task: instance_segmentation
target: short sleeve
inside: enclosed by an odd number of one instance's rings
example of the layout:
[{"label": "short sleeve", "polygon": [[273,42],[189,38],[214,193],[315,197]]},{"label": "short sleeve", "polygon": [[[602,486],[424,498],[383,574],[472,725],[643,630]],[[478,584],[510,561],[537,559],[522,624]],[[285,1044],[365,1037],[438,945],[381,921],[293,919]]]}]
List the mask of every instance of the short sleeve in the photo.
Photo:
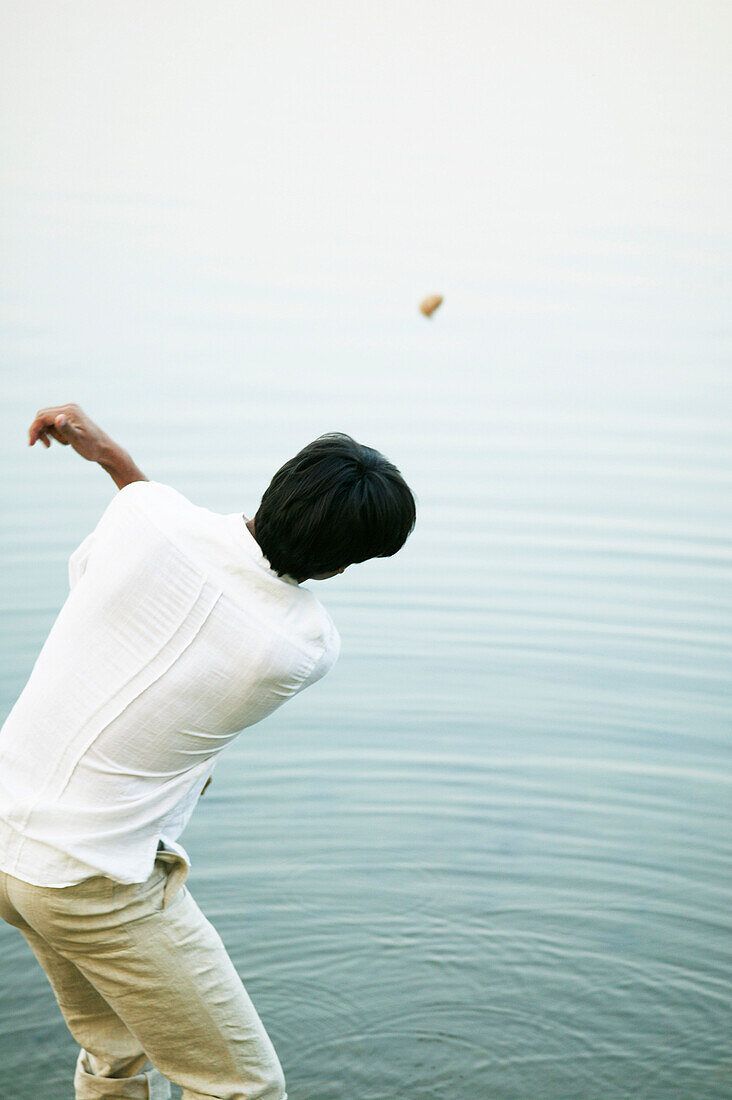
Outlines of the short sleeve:
[{"label": "short sleeve", "polygon": [[331,621],[329,635],[324,650],[320,657],[316,662],[311,672],[302,685],[301,690],[315,683],[328,673],[337,661],[340,652],[341,644],[340,636]]},{"label": "short sleeve", "polygon": [[107,506],[95,529],[86,537],[71,555],[68,564],[69,583],[71,591],[84,574],[95,547],[99,540],[97,535],[104,518],[110,513],[125,505],[130,497],[134,497],[133,486],[146,485],[146,482],[134,482],[118,491]]},{"label": "short sleeve", "polygon": [[93,549],[95,541],[95,530],[88,535],[71,555],[68,562],[69,584],[71,591],[83,575],[86,569],[88,561]]}]

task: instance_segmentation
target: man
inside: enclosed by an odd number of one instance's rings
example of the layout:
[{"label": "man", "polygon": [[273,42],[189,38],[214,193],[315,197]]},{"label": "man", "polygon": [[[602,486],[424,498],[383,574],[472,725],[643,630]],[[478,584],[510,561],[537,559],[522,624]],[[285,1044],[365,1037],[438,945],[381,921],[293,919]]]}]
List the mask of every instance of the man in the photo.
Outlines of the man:
[{"label": "man", "polygon": [[301,581],[332,577],[356,562],[396,553],[415,524],[415,499],[396,468],[377,452],[339,434],[322,436],[277,471],[252,521],[240,515],[218,515],[193,505],[173,489],[147,480],[128,455],[73,404],[41,410],[30,427],[29,443],[58,441],[105,468],[120,491],[70,560],[70,591],[25,687],[0,733],[0,915],[23,933],[50,980],[69,1029],[81,1047],[75,1074],[76,1100],[168,1098],[169,1080],[182,1086],[185,1100],[285,1100],[284,1078],[275,1051],[216,932],[203,916],[184,884],[189,860],[177,841],[220,754],[242,730],[327,673],[338,655],[339,638],[326,611]]}]

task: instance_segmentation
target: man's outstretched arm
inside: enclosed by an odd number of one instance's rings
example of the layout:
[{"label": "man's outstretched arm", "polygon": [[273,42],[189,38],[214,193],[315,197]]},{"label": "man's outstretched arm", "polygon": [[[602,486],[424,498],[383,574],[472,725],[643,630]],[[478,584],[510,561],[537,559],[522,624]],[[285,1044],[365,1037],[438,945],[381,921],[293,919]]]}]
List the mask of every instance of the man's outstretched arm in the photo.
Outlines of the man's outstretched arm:
[{"label": "man's outstretched arm", "polygon": [[71,445],[76,452],[87,460],[98,463],[111,477],[119,490],[132,482],[148,480],[136,465],[129,454],[95,424],[77,404],[68,404],[39,410],[29,429],[29,445],[33,446],[39,440],[49,448],[51,437],[63,445]]}]

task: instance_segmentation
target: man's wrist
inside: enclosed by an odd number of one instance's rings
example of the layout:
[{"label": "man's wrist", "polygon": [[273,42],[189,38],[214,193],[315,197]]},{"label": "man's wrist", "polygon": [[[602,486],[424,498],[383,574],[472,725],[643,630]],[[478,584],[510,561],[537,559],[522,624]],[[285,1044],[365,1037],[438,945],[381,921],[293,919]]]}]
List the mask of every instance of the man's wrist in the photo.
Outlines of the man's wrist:
[{"label": "man's wrist", "polygon": [[132,482],[148,480],[142,472],[136,465],[129,454],[111,439],[107,437],[99,443],[99,457],[95,460],[112,478],[119,490]]},{"label": "man's wrist", "polygon": [[94,460],[110,474],[114,468],[119,467],[124,458],[130,458],[117,443],[105,435],[99,441],[97,445]]}]

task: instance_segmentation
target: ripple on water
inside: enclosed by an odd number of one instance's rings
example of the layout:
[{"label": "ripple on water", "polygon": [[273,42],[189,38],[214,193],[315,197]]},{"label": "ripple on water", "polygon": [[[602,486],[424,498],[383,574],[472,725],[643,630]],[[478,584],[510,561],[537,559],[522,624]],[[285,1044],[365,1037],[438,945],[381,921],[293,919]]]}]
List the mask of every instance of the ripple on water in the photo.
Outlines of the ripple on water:
[{"label": "ripple on water", "polygon": [[[369,1100],[573,1100],[728,1100],[732,1097],[729,852],[729,672],[730,654],[729,447],[721,417],[669,421],[598,414],[582,422],[564,409],[534,417],[523,407],[491,417],[463,406],[446,435],[404,426],[421,490],[420,523],[402,556],[364,568],[322,595],[344,635],[343,657],[328,682],[237,742],[184,837],[193,858],[192,891],[220,931],[281,1053],[293,1098]],[[52,515],[53,543],[31,524],[27,503],[15,501],[0,544],[9,572],[5,682],[15,684],[30,666],[59,599],[55,587],[37,588],[38,570],[65,569],[64,555],[79,538],[59,503]],[[41,975],[26,978],[27,957],[10,952],[4,977],[11,990],[2,1060],[30,1096],[39,1079],[27,1066],[34,1021],[55,1011]],[[203,469],[203,488],[232,483],[226,454]],[[50,1051],[72,1051],[59,1026],[51,1029]]]},{"label": "ripple on water", "polygon": [[[730,1010],[728,893],[724,874],[729,779],[723,772],[677,755],[658,760],[605,756],[477,751],[428,752],[362,745],[331,749],[294,747],[285,752],[276,747],[246,754],[250,794],[243,835],[224,836],[218,859],[245,852],[239,875],[228,879],[214,918],[234,945],[235,959],[274,1034],[295,1094],[340,1098],[345,1081],[358,1100],[458,1096],[461,1092],[523,1100],[527,1094],[558,1098],[625,1097],[630,1074],[639,1097],[723,1097],[728,1084],[724,1059]],[[278,829],[272,834],[272,804],[278,806]]]}]

